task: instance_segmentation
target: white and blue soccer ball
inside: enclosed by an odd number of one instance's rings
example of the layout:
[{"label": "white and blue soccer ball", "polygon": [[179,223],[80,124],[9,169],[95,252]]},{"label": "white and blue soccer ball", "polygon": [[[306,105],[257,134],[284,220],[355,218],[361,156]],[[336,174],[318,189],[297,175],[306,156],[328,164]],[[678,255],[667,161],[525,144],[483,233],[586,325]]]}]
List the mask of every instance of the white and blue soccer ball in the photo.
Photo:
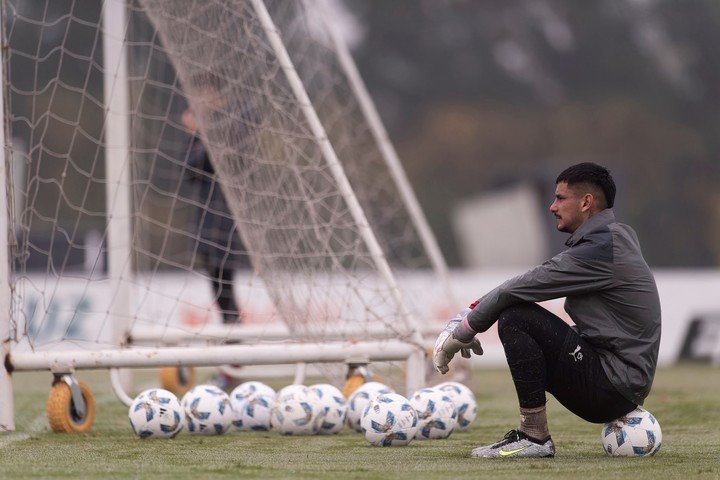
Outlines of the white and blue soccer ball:
[{"label": "white and blue soccer ball", "polygon": [[437,385],[435,388],[447,393],[454,403],[457,410],[457,422],[454,431],[466,431],[470,426],[477,416],[477,402],[473,393],[468,387],[458,382],[447,382]]},{"label": "white and blue soccer ball", "polygon": [[277,393],[271,413],[271,428],[285,435],[311,435],[319,432],[322,422],[324,410],[321,406],[320,400],[315,391],[304,385],[291,385],[282,389]]},{"label": "white and blue soccer ball", "polygon": [[411,404],[416,411],[418,416],[418,429],[416,435],[416,439],[438,439],[447,438],[452,432],[456,425],[458,416],[456,407],[454,403],[447,392],[433,388],[424,388],[414,393],[409,400]]},{"label": "white and blue soccer ball", "polygon": [[639,457],[654,455],[660,448],[662,444],[662,434],[660,426],[656,418],[645,409],[639,407],[626,415],[604,425],[602,432],[603,448],[608,456]]},{"label": "white and blue soccer ball", "polygon": [[232,391],[231,396],[235,397],[242,396],[248,396],[252,394],[259,394],[265,396],[269,396],[274,398],[276,394],[275,390],[266,384],[258,381],[247,381],[249,382],[244,382],[239,385]]},{"label": "white and blue soccer ball", "polygon": [[347,422],[348,426],[358,432],[362,432],[361,423],[362,416],[366,408],[375,397],[382,394],[394,393],[394,390],[388,386],[379,382],[366,382],[356,389],[349,397],[347,403],[348,403]]},{"label": "white and blue soccer ball", "polygon": [[387,393],[376,396],[367,406],[363,414],[361,422],[361,429],[367,440],[374,446],[403,446],[408,444],[415,438],[418,427],[418,419],[416,411],[405,397],[394,393]]},{"label": "white and blue soccer ball", "polygon": [[213,385],[198,385],[184,395],[181,402],[185,412],[185,419],[187,427],[189,433],[197,435],[220,435],[225,433],[231,426],[235,416],[231,405],[229,396],[221,389]]},{"label": "white and blue soccer ball", "polygon": [[154,388],[143,391],[135,398],[129,409],[129,420],[132,428],[136,435],[143,439],[158,438],[173,438],[182,430],[184,425],[183,421],[184,411],[177,397],[170,391],[158,388]]},{"label": "white and blue soccer ball", "polygon": [[274,392],[272,396],[261,393],[257,391],[249,394],[242,390],[238,393],[238,386],[230,395],[230,400],[234,416],[233,424],[239,431],[263,431],[271,429],[271,415],[275,397]]},{"label": "white and blue soccer ball", "polygon": [[323,408],[324,412],[319,432],[321,434],[335,434],[341,431],[346,421],[348,408],[343,395],[341,391],[333,385],[327,384],[317,384],[310,387],[319,397],[321,408]]}]

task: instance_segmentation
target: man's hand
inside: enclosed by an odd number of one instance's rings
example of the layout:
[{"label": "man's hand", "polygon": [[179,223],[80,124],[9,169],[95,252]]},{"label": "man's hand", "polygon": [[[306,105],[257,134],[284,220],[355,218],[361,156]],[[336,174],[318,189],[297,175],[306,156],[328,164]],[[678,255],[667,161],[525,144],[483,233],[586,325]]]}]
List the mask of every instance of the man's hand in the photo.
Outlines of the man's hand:
[{"label": "man's hand", "polygon": [[465,309],[460,312],[452,319],[448,323],[437,339],[434,348],[433,363],[437,371],[445,375],[449,370],[448,365],[450,361],[459,350],[464,358],[471,358],[470,350],[479,356],[483,354],[482,346],[475,336],[475,332],[471,329],[467,323],[466,317],[473,310],[469,309]]}]

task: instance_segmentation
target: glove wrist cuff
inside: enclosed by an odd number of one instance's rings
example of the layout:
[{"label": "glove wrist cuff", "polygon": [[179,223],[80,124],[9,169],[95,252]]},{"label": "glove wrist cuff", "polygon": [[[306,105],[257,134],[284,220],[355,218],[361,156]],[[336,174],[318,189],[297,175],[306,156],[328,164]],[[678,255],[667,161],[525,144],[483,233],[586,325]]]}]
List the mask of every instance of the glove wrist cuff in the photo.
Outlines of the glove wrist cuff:
[{"label": "glove wrist cuff", "polygon": [[452,332],[452,337],[456,340],[463,343],[467,343],[471,342],[477,333],[477,332],[470,327],[467,316],[465,316]]}]

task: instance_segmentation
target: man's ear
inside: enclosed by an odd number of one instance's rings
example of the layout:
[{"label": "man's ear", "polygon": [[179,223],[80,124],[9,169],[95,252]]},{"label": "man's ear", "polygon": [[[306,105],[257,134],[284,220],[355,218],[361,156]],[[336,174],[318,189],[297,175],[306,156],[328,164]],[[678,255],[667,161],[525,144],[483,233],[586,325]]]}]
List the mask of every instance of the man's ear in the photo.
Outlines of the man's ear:
[{"label": "man's ear", "polygon": [[581,212],[586,212],[590,210],[594,207],[595,201],[594,197],[591,193],[587,193],[583,196],[581,206]]}]

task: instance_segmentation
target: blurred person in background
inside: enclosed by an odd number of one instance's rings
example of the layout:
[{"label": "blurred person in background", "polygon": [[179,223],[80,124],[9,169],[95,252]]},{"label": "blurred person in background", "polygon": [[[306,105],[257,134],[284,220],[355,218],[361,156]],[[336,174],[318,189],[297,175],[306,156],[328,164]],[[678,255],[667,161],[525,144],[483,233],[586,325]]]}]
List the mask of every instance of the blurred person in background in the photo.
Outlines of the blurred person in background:
[{"label": "blurred person in background", "polygon": [[[200,136],[198,120],[192,107],[188,106],[182,114],[182,122],[187,131],[192,135],[188,145],[185,167],[185,177],[192,187],[193,196],[198,205],[195,211],[194,223],[197,227],[196,244],[196,253],[211,282],[213,298],[222,316],[223,324],[241,323],[242,318],[241,311],[235,298],[233,289],[234,271],[240,264],[241,245],[236,228],[236,224],[231,213],[204,143]],[[200,76],[191,80],[195,91],[201,92],[197,101],[205,108],[219,108],[222,101],[218,87],[211,77]]]},{"label": "blurred person in background", "polygon": [[[472,456],[486,458],[525,457],[553,457],[555,446],[550,434],[546,412],[546,392],[550,393],[571,412],[592,423],[605,423],[627,414],[643,403],[650,391],[656,368],[661,332],[661,313],[658,293],[654,278],[642,255],[638,239],[633,229],[616,221],[612,209],[617,188],[608,169],[593,163],[582,163],[567,168],[557,177],[555,199],[550,208],[559,231],[571,234],[566,243],[568,249],[524,274],[510,279],[481,298],[448,324],[436,342],[433,361],[439,373],[446,373],[451,359],[459,351],[467,357],[470,351],[483,354],[476,334],[488,330],[496,321],[519,401],[520,425],[506,434],[499,442],[473,449]],[[573,328],[558,317],[535,303],[566,296],[565,309],[575,324]]]}]

